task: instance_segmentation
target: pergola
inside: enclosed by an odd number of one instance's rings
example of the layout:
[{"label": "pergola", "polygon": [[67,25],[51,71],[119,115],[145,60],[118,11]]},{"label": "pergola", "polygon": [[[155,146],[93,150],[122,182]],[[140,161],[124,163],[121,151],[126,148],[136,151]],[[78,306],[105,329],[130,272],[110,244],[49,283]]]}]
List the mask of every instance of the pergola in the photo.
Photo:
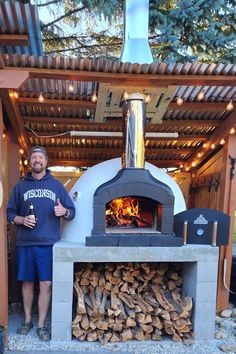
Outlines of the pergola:
[{"label": "pergola", "polygon": [[[236,153],[236,86],[236,64],[158,63],[140,65],[116,61],[43,56],[42,44],[36,8],[32,5],[0,2],[0,10],[5,22],[0,24],[0,162],[3,167],[0,171],[0,181],[6,191],[25,169],[24,162],[27,158],[30,147],[34,145],[43,145],[48,153],[50,166],[73,166],[79,169],[87,168],[105,160],[122,156],[122,112],[121,101],[125,93],[142,93],[149,98],[146,117],[145,157],[147,161],[161,168],[174,168],[179,172],[178,176],[187,175],[191,192],[188,196],[188,207],[195,206],[215,207],[227,213],[233,217],[236,206],[235,198],[236,188],[234,176],[234,168]],[[7,280],[6,237],[1,237],[0,242],[0,263],[2,271],[0,278],[0,324],[7,325]],[[226,280],[229,284],[231,264],[232,235],[230,245],[221,249],[219,265],[218,311],[228,305],[228,291],[224,288],[223,271],[223,261],[228,259]],[[0,210],[0,230],[2,235],[7,235],[4,209],[8,196],[7,192]],[[205,201],[196,199],[205,191],[209,191]],[[7,146],[10,150],[7,158],[5,152]],[[220,183],[220,194],[216,194]],[[231,235],[233,228],[233,219],[231,225]]]}]

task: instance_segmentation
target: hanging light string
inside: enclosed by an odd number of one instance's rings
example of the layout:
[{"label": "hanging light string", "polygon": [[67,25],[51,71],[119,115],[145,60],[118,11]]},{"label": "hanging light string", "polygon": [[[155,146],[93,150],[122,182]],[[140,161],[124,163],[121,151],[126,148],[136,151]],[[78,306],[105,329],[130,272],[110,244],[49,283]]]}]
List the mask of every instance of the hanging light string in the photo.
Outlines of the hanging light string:
[{"label": "hanging light string", "polygon": [[[209,103],[224,103],[224,101],[227,105],[226,106],[226,110],[229,111],[233,110],[234,108],[235,97],[234,95],[231,99],[220,96],[215,97],[213,96],[207,96],[207,100],[204,102]],[[189,102],[191,103],[196,102],[196,101],[193,101],[197,98],[197,101],[198,101],[202,101],[205,97],[205,93],[203,89],[202,91],[198,93],[197,97],[193,98],[195,99],[190,99],[189,96],[187,100],[184,99],[182,95],[178,95],[174,96],[174,100],[175,100],[178,106],[180,106],[184,104],[185,102]],[[216,100],[220,99],[221,100],[220,102],[216,101]]]}]

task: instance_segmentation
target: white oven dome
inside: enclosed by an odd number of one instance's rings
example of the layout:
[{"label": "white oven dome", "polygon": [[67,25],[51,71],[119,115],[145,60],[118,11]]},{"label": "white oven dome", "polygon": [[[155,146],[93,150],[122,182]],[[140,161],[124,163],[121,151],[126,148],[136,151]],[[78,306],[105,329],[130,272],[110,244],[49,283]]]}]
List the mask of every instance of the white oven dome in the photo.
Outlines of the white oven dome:
[{"label": "white oven dome", "polygon": [[[94,193],[99,186],[115,177],[118,172],[121,168],[121,158],[115,158],[98,164],[88,169],[78,180],[74,185],[70,192],[70,195],[74,202],[76,209],[76,214],[74,219],[68,222],[64,220],[62,227],[62,239],[70,241],[85,243],[85,237],[90,236],[93,226],[93,197]],[[145,169],[149,170],[153,177],[166,184],[171,188],[175,198],[174,209],[174,215],[183,211],[186,210],[185,200],[181,191],[177,184],[167,173],[153,165],[145,161]],[[73,198],[77,195],[76,199]]]}]

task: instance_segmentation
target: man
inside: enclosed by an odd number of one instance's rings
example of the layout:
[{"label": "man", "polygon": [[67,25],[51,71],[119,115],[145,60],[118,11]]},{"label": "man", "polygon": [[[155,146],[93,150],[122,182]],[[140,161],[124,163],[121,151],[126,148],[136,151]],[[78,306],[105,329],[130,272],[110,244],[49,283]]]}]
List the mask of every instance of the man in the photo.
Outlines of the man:
[{"label": "man", "polygon": [[[45,149],[40,146],[30,148],[29,166],[32,172],[28,172],[23,180],[18,182],[11,193],[7,208],[7,215],[8,221],[18,227],[17,234],[17,280],[22,281],[22,294],[25,319],[21,326],[17,331],[18,334],[27,335],[33,326],[31,314],[34,294],[34,282],[37,278],[39,282],[38,313],[39,311],[38,326],[36,333],[40,340],[46,341],[50,339],[50,332],[45,323],[51,299],[52,275],[52,247],[60,238],[60,224],[61,218],[71,220],[75,214],[75,207],[68,193],[62,184],[57,179],[52,176],[47,168],[48,159]],[[30,214],[30,208],[34,210],[36,218],[33,218]]]}]

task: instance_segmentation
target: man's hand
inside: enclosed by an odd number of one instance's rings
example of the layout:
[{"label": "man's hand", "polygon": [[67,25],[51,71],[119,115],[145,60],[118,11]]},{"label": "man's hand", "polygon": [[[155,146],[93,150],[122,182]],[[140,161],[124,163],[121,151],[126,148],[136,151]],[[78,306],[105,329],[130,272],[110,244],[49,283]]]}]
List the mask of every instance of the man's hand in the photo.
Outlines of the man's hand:
[{"label": "man's hand", "polygon": [[20,216],[16,216],[14,220],[14,224],[17,225],[24,225],[24,226],[32,229],[36,226],[37,220],[33,220],[30,216],[24,216],[26,217]]},{"label": "man's hand", "polygon": [[54,208],[54,212],[56,216],[61,217],[65,216],[65,215],[67,211],[67,209],[63,207],[64,206],[60,203],[60,199],[58,197],[57,202],[57,203]]}]

